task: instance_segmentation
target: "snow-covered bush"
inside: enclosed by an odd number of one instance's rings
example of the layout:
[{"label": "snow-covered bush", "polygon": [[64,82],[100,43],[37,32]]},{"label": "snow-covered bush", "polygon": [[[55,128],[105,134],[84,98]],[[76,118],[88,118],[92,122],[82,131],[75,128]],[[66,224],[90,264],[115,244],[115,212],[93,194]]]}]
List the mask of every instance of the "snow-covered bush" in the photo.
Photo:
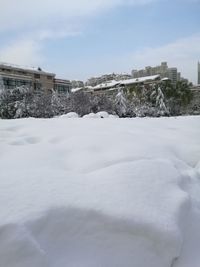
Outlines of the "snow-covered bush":
[{"label": "snow-covered bush", "polygon": [[93,113],[90,113],[85,115],[81,118],[98,118],[97,114]]},{"label": "snow-covered bush", "polygon": [[120,117],[118,115],[114,115],[110,114],[108,118],[111,119],[115,119]]},{"label": "snow-covered bush", "polygon": [[9,119],[16,118],[25,117],[28,115],[31,101],[33,97],[33,96],[32,92],[30,88],[23,87],[19,87],[17,88],[8,90],[4,89],[3,88],[0,92],[0,117],[2,118]]},{"label": "snow-covered bush", "polygon": [[75,112],[70,112],[66,114],[60,116],[59,118],[65,119],[66,118],[79,118],[79,115]]},{"label": "snow-covered bush", "polygon": [[102,111],[95,114],[96,113],[90,113],[83,116],[83,118],[109,118],[110,114],[109,116],[108,112],[104,111]]},{"label": "snow-covered bush", "polygon": [[100,111],[102,112],[98,112],[96,115],[100,118],[108,118],[109,116],[108,112],[104,111]]},{"label": "snow-covered bush", "polygon": [[51,107],[53,115],[54,116],[58,115],[63,113],[64,109],[64,107],[60,97],[59,96],[58,92],[54,90],[52,90],[51,103]]}]

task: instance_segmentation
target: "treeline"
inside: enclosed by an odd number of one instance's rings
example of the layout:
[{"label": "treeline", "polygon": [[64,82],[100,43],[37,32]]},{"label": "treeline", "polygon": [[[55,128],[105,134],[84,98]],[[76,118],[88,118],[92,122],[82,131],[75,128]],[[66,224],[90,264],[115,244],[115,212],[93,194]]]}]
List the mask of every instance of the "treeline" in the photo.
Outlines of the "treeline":
[{"label": "treeline", "polygon": [[106,111],[111,114],[117,115],[121,117],[150,116],[156,117],[161,116],[179,115],[181,105],[186,105],[192,100],[192,94],[187,84],[182,83],[178,83],[176,89],[169,83],[162,83],[158,85],[140,85],[118,89],[104,93],[94,94],[82,90],[75,93],[68,94],[58,94],[57,92],[47,93],[45,90],[35,94],[31,89],[23,87],[17,88],[10,90],[1,89],[0,94],[0,117],[4,119],[22,118],[26,117],[49,118],[71,112],[75,112],[82,116],[91,112],[96,113],[100,111]]}]

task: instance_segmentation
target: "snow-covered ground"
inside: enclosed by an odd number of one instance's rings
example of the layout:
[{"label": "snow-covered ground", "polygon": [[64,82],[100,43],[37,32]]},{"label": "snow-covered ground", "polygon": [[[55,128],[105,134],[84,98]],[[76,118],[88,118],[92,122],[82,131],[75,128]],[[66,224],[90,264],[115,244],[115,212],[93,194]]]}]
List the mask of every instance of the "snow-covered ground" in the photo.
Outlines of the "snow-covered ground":
[{"label": "snow-covered ground", "polygon": [[0,120],[0,267],[145,267],[200,267],[200,117],[121,119],[109,117],[102,119],[94,119],[72,118],[72,114],[66,117],[50,119],[38,119]]}]

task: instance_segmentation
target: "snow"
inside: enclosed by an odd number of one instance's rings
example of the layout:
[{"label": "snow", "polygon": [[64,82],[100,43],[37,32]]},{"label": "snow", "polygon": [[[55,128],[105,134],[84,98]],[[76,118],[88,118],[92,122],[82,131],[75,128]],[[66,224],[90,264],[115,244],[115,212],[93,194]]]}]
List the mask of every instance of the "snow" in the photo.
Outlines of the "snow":
[{"label": "snow", "polygon": [[82,118],[96,118],[94,119],[101,118],[120,118],[116,115],[109,114],[105,111],[99,111],[101,112],[94,113],[90,113],[83,116]]},{"label": "snow", "polygon": [[115,86],[120,84],[120,82],[118,81],[113,80],[111,81],[110,81],[103,83],[97,85],[93,87],[91,87],[89,88],[95,90],[104,89],[111,88]]},{"label": "snow", "polygon": [[79,87],[81,88],[72,88],[71,91],[73,93],[77,92],[84,89],[82,88],[84,87]]},{"label": "snow", "polygon": [[121,80],[120,83],[121,84],[127,85],[136,83],[140,83],[148,81],[153,81],[161,77],[159,76],[161,75],[151,75],[153,76],[148,76],[136,78],[133,79]]},{"label": "snow", "polygon": [[97,114],[93,113],[90,113],[85,115],[81,118],[98,118]]},{"label": "snow", "polygon": [[99,118],[109,118],[109,114],[105,111],[101,111],[96,114]]},{"label": "snow", "polygon": [[63,266],[76,267],[123,267],[148,267],[198,267],[200,263],[199,249],[200,245],[200,140],[200,117],[118,119],[107,114],[103,113],[109,120],[96,120],[80,118],[65,120],[59,118],[47,119],[36,119],[0,120],[0,201],[1,205],[0,220],[0,267],[59,267]]},{"label": "snow", "polygon": [[94,90],[98,90],[112,88],[117,86],[120,87],[122,85],[129,85],[133,84],[146,82],[149,81],[153,81],[160,78],[160,75],[151,75],[153,76],[148,76],[136,78],[131,79],[121,80],[118,81],[114,80],[99,84],[93,87],[90,86],[90,88],[88,87],[90,89]]},{"label": "snow", "polygon": [[77,118],[80,116],[75,112],[70,112],[68,113],[60,116],[58,117],[62,119],[69,118]]}]

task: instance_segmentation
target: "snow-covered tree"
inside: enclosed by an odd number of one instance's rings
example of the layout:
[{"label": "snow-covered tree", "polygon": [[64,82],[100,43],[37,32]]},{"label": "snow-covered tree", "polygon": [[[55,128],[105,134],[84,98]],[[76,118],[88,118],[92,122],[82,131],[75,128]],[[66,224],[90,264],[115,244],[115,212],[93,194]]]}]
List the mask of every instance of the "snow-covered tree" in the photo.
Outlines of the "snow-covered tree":
[{"label": "snow-covered tree", "polygon": [[4,84],[1,74],[0,77],[0,94],[4,89]]},{"label": "snow-covered tree", "polygon": [[116,108],[117,114],[121,117],[125,116],[127,111],[127,102],[126,98],[122,89],[120,88],[118,91],[118,92],[115,99]]},{"label": "snow-covered tree", "polygon": [[53,90],[52,89],[51,103],[51,107],[53,116],[55,116],[63,113],[64,108],[62,104],[61,100],[57,91]]},{"label": "snow-covered tree", "polygon": [[31,100],[33,96],[32,90],[23,86],[22,87],[18,87],[14,89],[5,89],[1,91],[0,96],[0,116],[3,118],[12,118],[27,117],[28,115],[28,107],[31,102]]},{"label": "snow-covered tree", "polygon": [[157,87],[156,89],[156,85],[153,89],[153,91],[150,96],[151,99],[155,101],[155,106],[157,107],[160,114],[161,115],[165,115],[169,114],[169,111],[167,107],[166,106],[165,101],[165,97],[160,87]]}]

